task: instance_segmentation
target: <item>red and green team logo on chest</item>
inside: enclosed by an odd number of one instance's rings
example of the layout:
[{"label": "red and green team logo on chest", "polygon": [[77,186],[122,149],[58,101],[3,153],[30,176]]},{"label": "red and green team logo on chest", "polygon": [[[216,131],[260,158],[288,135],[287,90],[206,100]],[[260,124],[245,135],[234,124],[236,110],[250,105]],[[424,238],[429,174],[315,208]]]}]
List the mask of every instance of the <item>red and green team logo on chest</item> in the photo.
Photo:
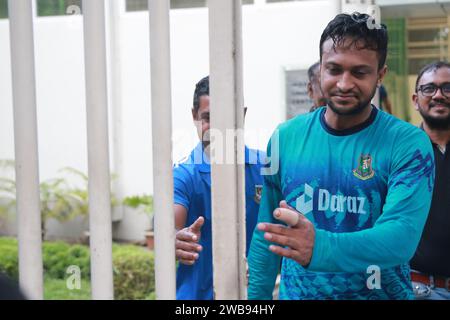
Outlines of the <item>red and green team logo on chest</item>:
[{"label": "red and green team logo on chest", "polygon": [[353,171],[354,176],[362,180],[367,180],[373,177],[375,173],[375,172],[372,167],[372,158],[370,154],[365,155],[361,154],[359,158],[358,165],[359,166],[355,169]]}]

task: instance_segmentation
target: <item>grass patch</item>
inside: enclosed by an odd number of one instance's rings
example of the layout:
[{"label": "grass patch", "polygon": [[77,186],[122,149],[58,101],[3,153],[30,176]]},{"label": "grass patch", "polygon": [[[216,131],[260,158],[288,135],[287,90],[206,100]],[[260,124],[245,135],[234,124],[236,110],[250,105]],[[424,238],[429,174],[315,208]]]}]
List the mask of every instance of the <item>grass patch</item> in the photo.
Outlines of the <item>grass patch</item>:
[{"label": "grass patch", "polygon": [[90,282],[86,280],[81,280],[81,287],[79,290],[75,289],[71,290],[67,288],[66,281],[67,280],[49,278],[45,278],[44,283],[44,299],[47,300],[91,300],[91,293]]}]

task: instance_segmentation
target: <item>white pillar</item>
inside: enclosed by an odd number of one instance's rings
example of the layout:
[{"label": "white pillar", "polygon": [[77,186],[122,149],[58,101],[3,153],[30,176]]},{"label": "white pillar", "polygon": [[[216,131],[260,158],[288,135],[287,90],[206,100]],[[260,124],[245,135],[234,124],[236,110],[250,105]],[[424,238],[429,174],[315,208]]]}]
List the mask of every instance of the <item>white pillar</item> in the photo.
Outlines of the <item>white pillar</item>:
[{"label": "white pillar", "polygon": [[86,94],[87,122],[89,194],[89,213],[90,235],[91,269],[92,299],[113,299],[112,250],[110,183],[108,136],[107,86],[105,19],[105,5],[104,0],[83,0],[84,30],[85,62]]},{"label": "white pillar", "polygon": [[31,0],[8,0],[10,31],[12,80],[14,113],[14,123],[17,205],[19,252],[19,277],[20,285],[27,297],[31,299],[43,299],[43,279],[41,225],[39,183],[38,149],[36,103],[33,27],[33,12]]},{"label": "white pillar", "polygon": [[[245,238],[245,228],[244,147],[243,134],[239,134],[237,140],[229,136],[225,139],[225,155],[224,160],[232,158],[231,163],[220,164],[214,163],[223,159],[211,159],[212,165],[212,220],[214,287],[215,299],[246,299]],[[210,100],[211,126],[214,131],[220,131],[223,137],[227,137],[227,131],[236,132],[242,132],[244,115],[243,108],[242,69],[241,0],[209,0],[210,60]],[[215,148],[216,139],[212,139],[211,151]]]},{"label": "white pillar", "polygon": [[32,0],[32,7],[33,13],[33,17],[37,17],[38,15],[38,13],[37,0]]},{"label": "white pillar", "polygon": [[[125,11],[125,0],[106,1],[107,11],[106,19],[107,27],[107,34],[108,72],[108,90],[109,104],[111,112],[110,122],[111,128],[111,136],[112,172],[118,176],[112,183],[112,189],[115,195],[118,199],[122,199],[126,196],[124,191],[125,167],[123,164],[124,146],[123,131],[123,111],[122,88],[122,34],[121,30],[122,20],[121,16]],[[113,217],[119,218],[123,217],[123,206],[115,206]]]},{"label": "white pillar", "polygon": [[170,43],[170,26],[169,19],[170,5],[169,0],[150,0],[149,5],[150,33],[150,54],[151,78],[152,134],[154,201],[155,224],[154,228],[155,238],[155,274],[156,296],[158,300],[175,299],[175,289],[176,291],[175,276],[176,267],[175,260],[175,227],[173,203],[172,143],[171,88]]},{"label": "white pillar", "polygon": [[[380,6],[376,5],[374,0],[370,0],[369,3],[366,8],[366,13],[373,17],[375,21],[374,22],[379,25],[381,22],[381,15]],[[379,88],[377,88],[375,92],[374,96],[371,102],[373,104],[379,108],[381,108]]]},{"label": "white pillar", "polygon": [[330,0],[330,6],[334,9],[332,10],[334,15],[332,18],[337,15],[341,13],[342,11],[342,0]]}]

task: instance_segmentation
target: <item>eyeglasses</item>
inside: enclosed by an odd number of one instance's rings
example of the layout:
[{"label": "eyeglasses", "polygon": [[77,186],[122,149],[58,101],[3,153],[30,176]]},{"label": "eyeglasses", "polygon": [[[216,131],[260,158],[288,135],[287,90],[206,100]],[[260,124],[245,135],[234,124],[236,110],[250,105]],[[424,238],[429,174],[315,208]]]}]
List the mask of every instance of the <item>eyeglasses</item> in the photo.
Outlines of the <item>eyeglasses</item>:
[{"label": "eyeglasses", "polygon": [[435,95],[438,89],[440,89],[442,94],[443,95],[447,98],[450,98],[450,83],[443,83],[443,84],[439,86],[435,84],[432,83],[419,86],[417,90],[421,92],[424,96],[431,97]]}]

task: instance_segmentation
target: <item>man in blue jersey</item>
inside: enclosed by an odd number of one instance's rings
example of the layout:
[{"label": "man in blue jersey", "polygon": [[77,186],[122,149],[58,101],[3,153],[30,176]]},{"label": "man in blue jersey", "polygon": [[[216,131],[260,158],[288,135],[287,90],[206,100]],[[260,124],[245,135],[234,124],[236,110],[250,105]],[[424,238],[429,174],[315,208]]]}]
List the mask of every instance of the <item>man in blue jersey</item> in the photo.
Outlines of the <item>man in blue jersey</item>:
[{"label": "man in blue jersey", "polygon": [[[174,182],[174,206],[177,232],[176,237],[176,256],[179,262],[177,273],[177,299],[195,299],[200,300],[213,299],[212,237],[211,216],[211,181],[209,155],[209,130],[210,126],[209,119],[209,77],[205,77],[196,84],[192,113],[193,119],[196,126],[198,135],[201,141],[186,159],[173,168]],[[256,224],[262,188],[261,166],[261,153],[245,147],[245,175],[246,205],[246,230],[247,252],[249,247],[253,231]]]},{"label": "man in blue jersey", "polygon": [[376,108],[370,103],[386,72],[387,32],[385,25],[375,28],[370,22],[370,17],[364,14],[338,14],[326,27],[320,39],[320,86],[328,105],[311,113],[298,116],[280,125],[269,142],[267,157],[279,164],[278,170],[273,170],[264,176],[264,186],[258,219],[249,254],[249,282],[248,295],[250,299],[270,299],[281,258],[282,259],[280,299],[414,299],[408,264],[418,244],[430,206],[434,180],[434,162],[430,141],[423,131]]}]

